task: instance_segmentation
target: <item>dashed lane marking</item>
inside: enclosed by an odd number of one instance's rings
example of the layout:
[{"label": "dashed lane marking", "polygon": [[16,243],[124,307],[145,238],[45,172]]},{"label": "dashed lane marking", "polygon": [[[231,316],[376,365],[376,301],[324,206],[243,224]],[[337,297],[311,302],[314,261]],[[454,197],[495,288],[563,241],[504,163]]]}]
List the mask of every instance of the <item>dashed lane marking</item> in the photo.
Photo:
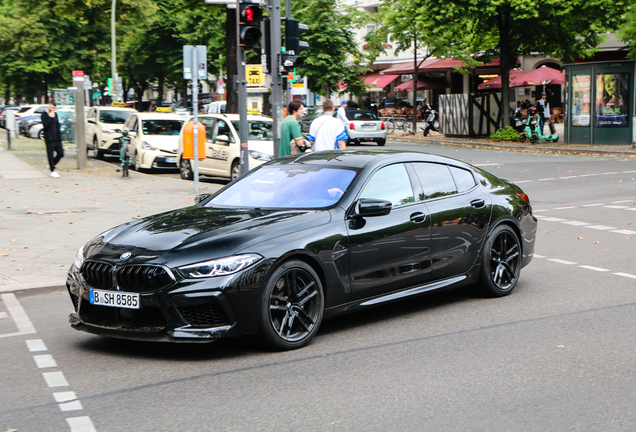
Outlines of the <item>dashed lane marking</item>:
[{"label": "dashed lane marking", "polygon": [[598,230],[616,230],[616,228],[612,227],[605,226],[599,225],[589,225],[584,227]]},{"label": "dashed lane marking", "polygon": [[562,223],[574,226],[583,226],[590,225],[589,223],[577,221],[565,221]]},{"label": "dashed lane marking", "polygon": [[591,270],[599,272],[606,272],[610,270],[602,268],[586,265],[581,265],[578,267]]},{"label": "dashed lane marking", "polygon": [[33,340],[27,340],[26,343],[28,348],[30,352],[35,352],[46,351],[48,350],[42,339],[35,339]]},{"label": "dashed lane marking", "polygon": [[611,273],[618,276],[620,276],[625,277],[633,279],[636,279],[636,275],[625,273],[620,272],[618,273]]},{"label": "dashed lane marking", "polygon": [[591,204],[583,205],[580,207],[588,207],[601,206],[605,204],[602,203],[594,203],[596,204]]},{"label": "dashed lane marking", "polygon": [[70,427],[71,432],[97,432],[92,422],[88,416],[81,417],[67,418],[66,420]]},{"label": "dashed lane marking", "polygon": [[562,264],[568,265],[572,265],[577,264],[577,263],[569,261],[553,258],[547,260],[550,261]]},{"label": "dashed lane marking", "polygon": [[[576,264],[576,263],[569,261],[553,258],[548,258],[542,255],[534,254],[533,256],[536,258],[546,258],[547,261],[549,261],[561,264],[568,265]],[[577,267],[581,268],[599,272],[606,272],[612,270],[592,266],[586,265],[580,265]],[[611,274],[636,280],[636,275],[622,272],[614,272]]]},{"label": "dashed lane marking", "polygon": [[46,368],[57,367],[57,364],[52,355],[48,354],[43,354],[45,355],[37,355],[33,357],[35,361],[38,368],[43,369],[41,368]]},{"label": "dashed lane marking", "polygon": [[68,382],[61,371],[55,372],[47,372],[42,374],[49,388],[60,387],[64,387],[69,386]]}]

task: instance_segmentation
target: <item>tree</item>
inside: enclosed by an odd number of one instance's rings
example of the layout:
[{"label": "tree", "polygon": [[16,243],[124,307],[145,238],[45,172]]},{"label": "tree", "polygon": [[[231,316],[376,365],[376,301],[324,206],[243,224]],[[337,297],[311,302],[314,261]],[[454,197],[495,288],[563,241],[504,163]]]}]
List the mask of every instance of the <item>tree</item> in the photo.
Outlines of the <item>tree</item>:
[{"label": "tree", "polygon": [[363,81],[359,76],[370,69],[364,65],[365,58],[358,48],[353,30],[354,26],[354,20],[352,16],[339,10],[335,0],[313,0],[303,1],[295,0],[293,4],[294,8],[294,18],[309,26],[309,31],[303,35],[303,39],[309,44],[309,49],[301,53],[305,64],[298,68],[300,73],[308,78],[308,88],[313,92],[329,97],[332,92],[337,89],[340,82],[347,86],[347,93],[357,94],[367,91]]},{"label": "tree", "polygon": [[[413,62],[413,80],[414,88],[412,101],[414,109],[412,123],[412,130],[416,131],[417,118],[415,109],[417,105],[418,71],[422,63],[430,57],[438,57],[459,56],[468,45],[468,41],[462,36],[466,33],[458,30],[459,23],[449,23],[442,27],[427,13],[422,13],[423,0],[385,0],[381,6],[377,14],[362,14],[358,24],[373,23],[377,29],[365,36],[367,56],[370,64],[381,54],[386,51],[387,40],[396,45],[394,53],[406,52],[412,49],[414,53]],[[417,53],[422,53],[419,61]]]},{"label": "tree", "polygon": [[[604,32],[615,30],[621,22],[627,6],[628,0],[528,0],[521,2],[510,0],[424,0],[419,9],[420,14],[427,13],[434,21],[436,25],[429,29],[436,35],[449,30],[449,26],[454,27],[458,34],[467,36],[471,42],[463,51],[464,58],[474,54],[482,54],[482,62],[500,57],[500,74],[502,78],[502,106],[507,106],[509,99],[509,70],[514,67],[518,56],[537,52],[547,55],[552,55],[567,63],[573,61],[575,57],[588,57],[601,41]],[[508,115],[503,115],[504,125],[508,125]]]}]

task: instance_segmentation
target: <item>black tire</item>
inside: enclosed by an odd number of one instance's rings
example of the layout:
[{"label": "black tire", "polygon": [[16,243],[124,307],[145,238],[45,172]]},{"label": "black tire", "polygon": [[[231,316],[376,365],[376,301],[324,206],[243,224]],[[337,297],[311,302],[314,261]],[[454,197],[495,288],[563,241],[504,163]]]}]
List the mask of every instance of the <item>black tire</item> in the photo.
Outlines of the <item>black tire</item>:
[{"label": "black tire", "polygon": [[38,139],[43,140],[44,140],[44,133],[42,128],[38,133]]},{"label": "black tire", "polygon": [[93,151],[94,149],[93,157],[99,159],[103,158],[103,150],[99,149],[97,138],[96,135],[93,139]]},{"label": "black tire", "polygon": [[535,144],[538,140],[538,136],[537,135],[533,133],[531,137],[530,138],[530,142],[531,144]]},{"label": "black tire", "polygon": [[481,292],[485,295],[491,297],[499,297],[511,294],[519,279],[521,267],[521,248],[519,240],[514,231],[507,225],[498,225],[490,234],[485,242],[481,260],[481,268],[478,285]]},{"label": "black tire", "polygon": [[379,139],[376,141],[378,146],[385,146],[386,143],[386,139]]},{"label": "black tire", "polygon": [[528,137],[527,136],[525,133],[522,133],[519,137],[519,142],[523,143],[526,142]]},{"label": "black tire", "polygon": [[558,136],[557,138],[553,140],[554,143],[558,142],[559,138]]},{"label": "black tire", "polygon": [[424,129],[423,127],[423,134],[425,137],[429,135],[430,131],[429,127],[427,125]]},{"label": "black tire", "polygon": [[180,175],[182,179],[187,180],[193,180],[193,172],[191,168],[190,161],[182,158],[181,160],[180,158]]},{"label": "black tire", "polygon": [[309,265],[301,261],[292,260],[284,263],[275,269],[265,286],[263,293],[259,332],[263,342],[268,348],[278,350],[288,350],[300,348],[306,345],[313,339],[319,328],[322,320],[324,308],[324,296],[322,287],[319,277]]},{"label": "black tire", "polygon": [[231,180],[235,180],[236,178],[240,177],[241,171],[240,162],[239,160],[235,160],[232,164],[231,168],[230,175]]}]

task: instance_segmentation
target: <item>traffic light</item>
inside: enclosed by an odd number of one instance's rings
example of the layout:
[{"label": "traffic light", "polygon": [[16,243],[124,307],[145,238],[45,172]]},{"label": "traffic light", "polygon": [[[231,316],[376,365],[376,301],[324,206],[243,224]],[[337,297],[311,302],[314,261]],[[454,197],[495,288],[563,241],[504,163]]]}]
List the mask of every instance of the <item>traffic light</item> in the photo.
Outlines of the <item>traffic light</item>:
[{"label": "traffic light", "polygon": [[309,48],[308,42],[300,41],[300,35],[310,30],[306,24],[300,24],[297,20],[289,19],[285,19],[285,50],[283,53],[283,65],[287,71],[297,66],[302,65],[303,60],[300,56],[301,52]]},{"label": "traffic light", "polygon": [[239,45],[244,49],[253,49],[260,44],[262,33],[260,27],[263,14],[260,5],[243,1],[240,1],[239,5],[240,9],[239,28],[239,35],[240,40]]}]

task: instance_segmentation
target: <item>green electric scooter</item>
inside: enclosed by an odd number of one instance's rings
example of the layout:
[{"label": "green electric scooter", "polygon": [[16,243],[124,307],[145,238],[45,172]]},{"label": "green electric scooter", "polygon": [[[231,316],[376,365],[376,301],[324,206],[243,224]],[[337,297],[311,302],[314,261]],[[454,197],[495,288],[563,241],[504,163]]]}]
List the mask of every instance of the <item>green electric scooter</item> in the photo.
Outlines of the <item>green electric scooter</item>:
[{"label": "green electric scooter", "polygon": [[542,140],[552,142],[557,142],[559,138],[558,134],[554,133],[542,134],[541,131],[536,113],[536,112],[528,116],[525,122],[525,126],[523,131],[519,138],[519,142],[525,142],[529,140],[531,144],[535,144],[538,141]]}]

